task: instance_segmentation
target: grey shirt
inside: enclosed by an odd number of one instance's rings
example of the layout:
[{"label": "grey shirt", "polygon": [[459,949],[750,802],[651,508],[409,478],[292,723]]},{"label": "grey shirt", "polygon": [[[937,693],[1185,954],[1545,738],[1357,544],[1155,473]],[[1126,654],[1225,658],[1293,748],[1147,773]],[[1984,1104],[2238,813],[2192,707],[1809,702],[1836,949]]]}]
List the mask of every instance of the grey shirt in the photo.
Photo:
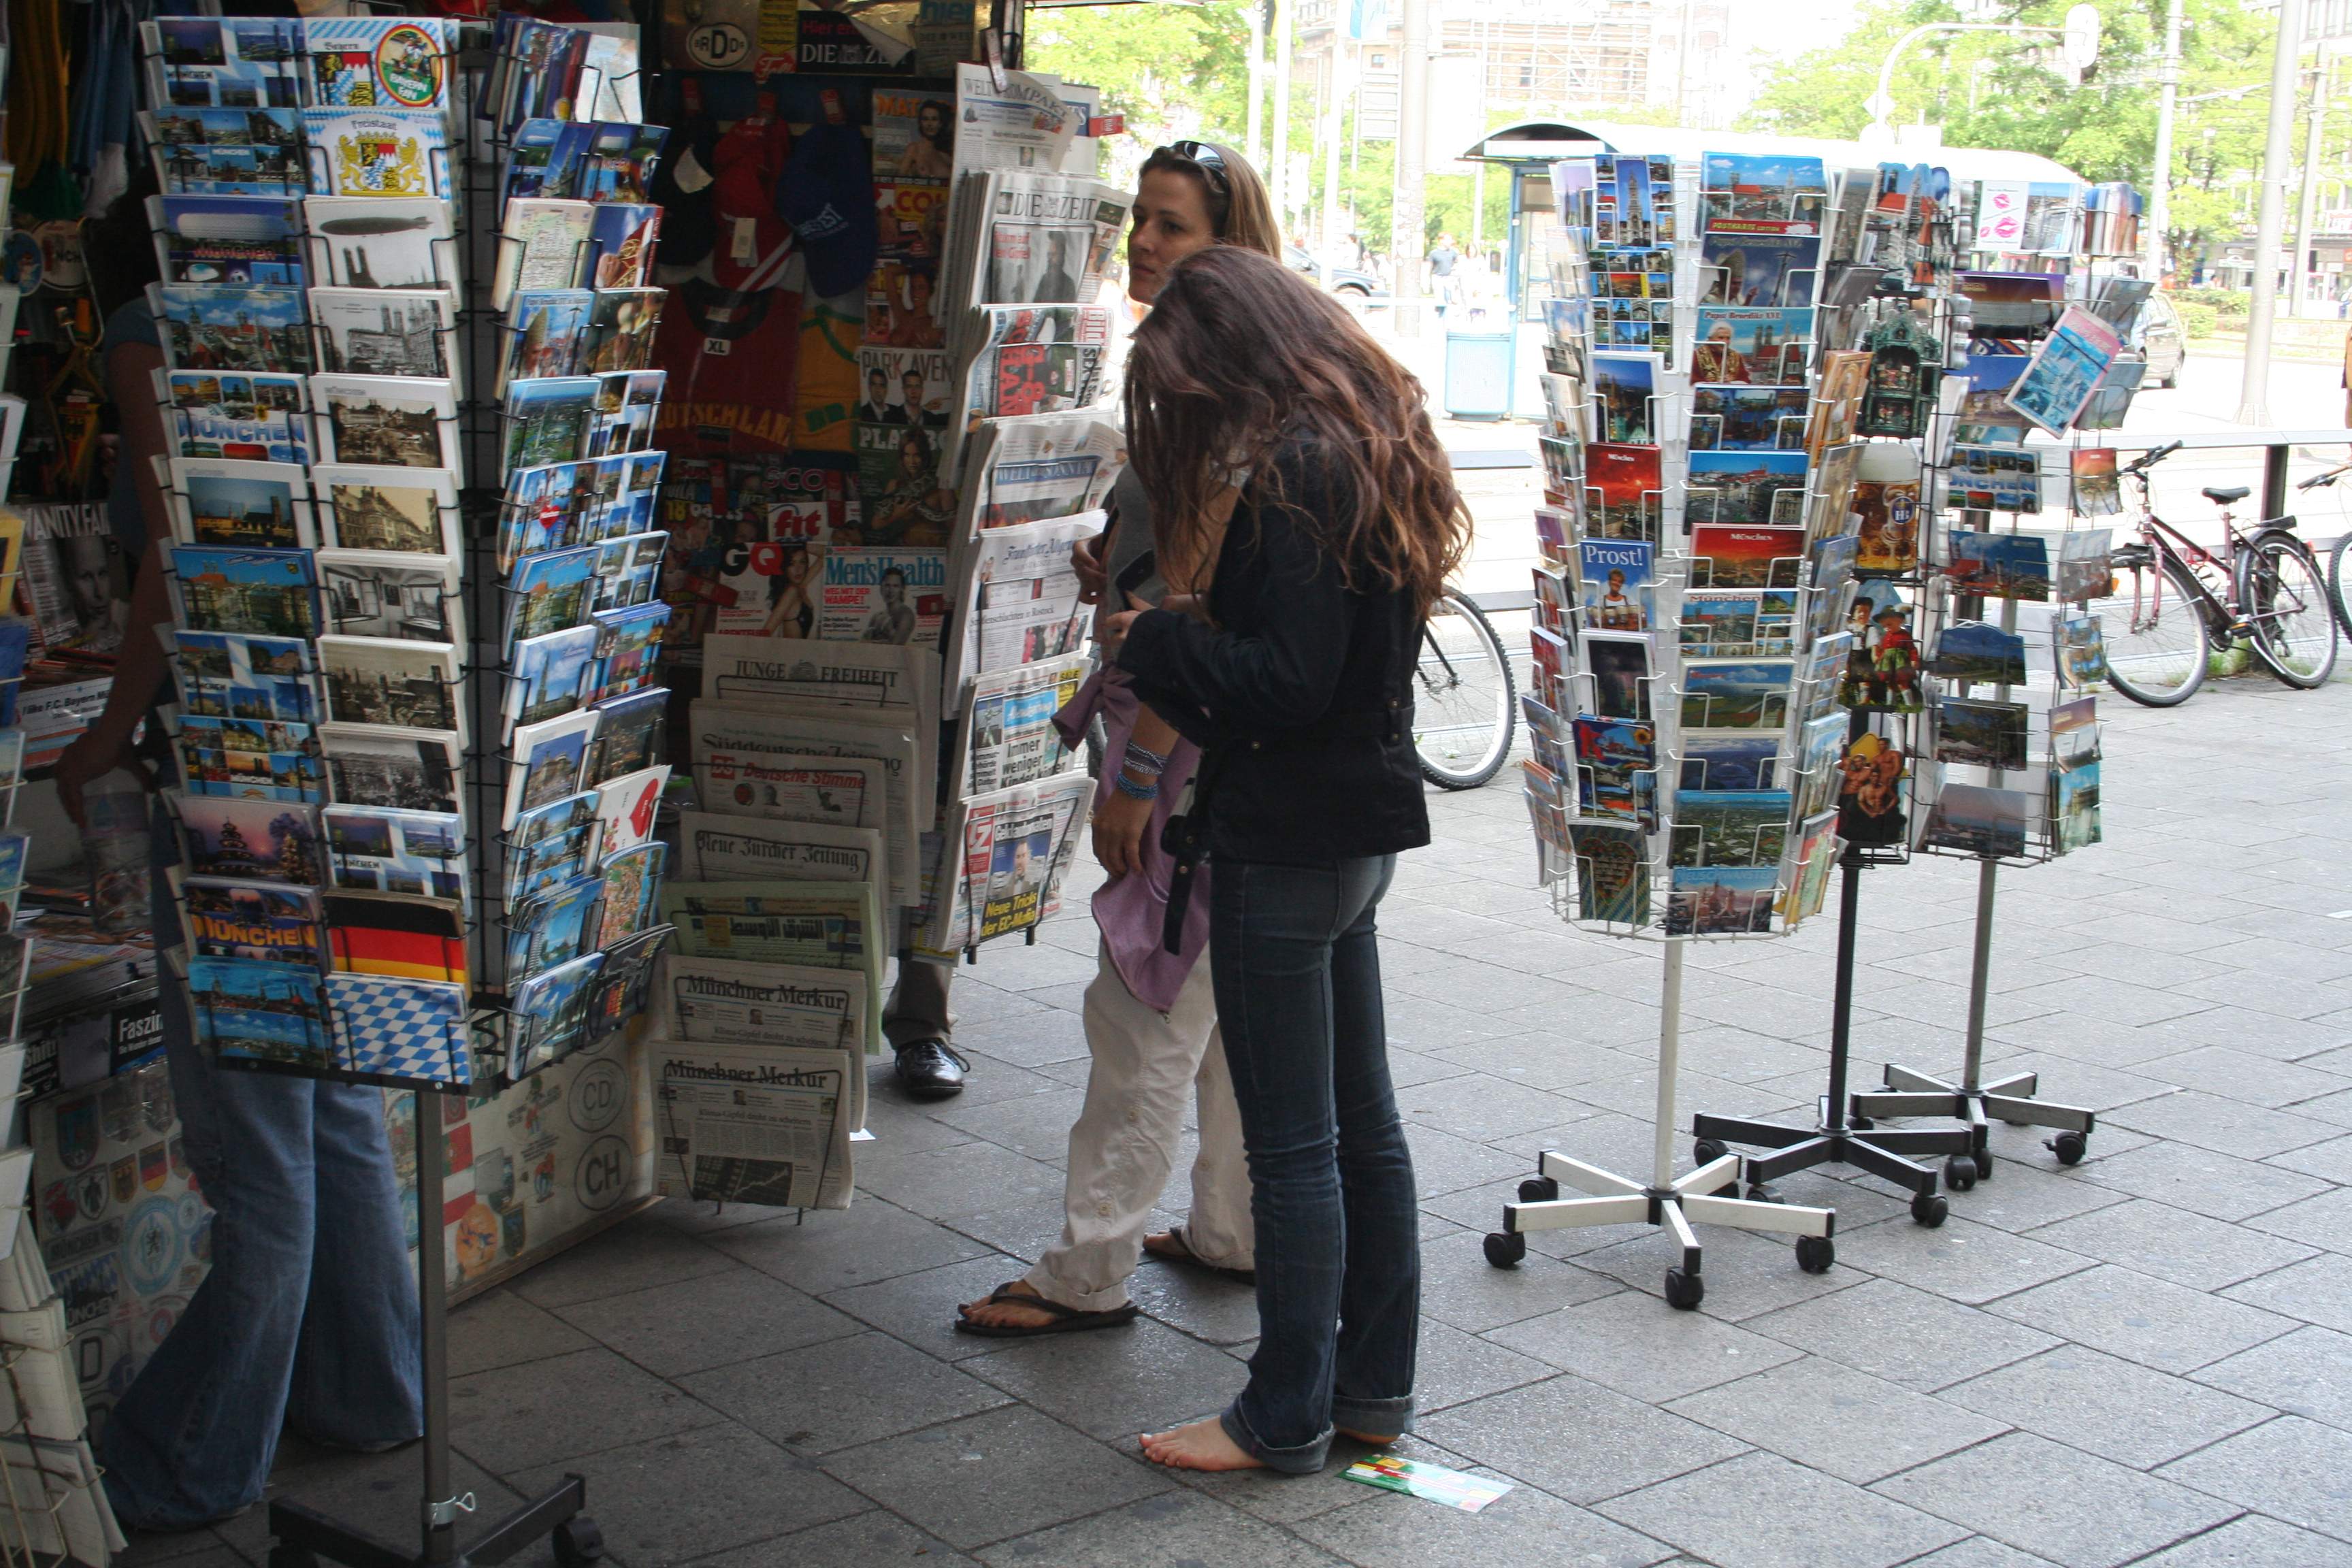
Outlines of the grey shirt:
[{"label": "grey shirt", "polygon": [[[1097,616],[1097,632],[1104,616],[1128,607],[1115,587],[1123,573],[1153,547],[1150,505],[1147,492],[1132,467],[1123,469],[1109,495],[1110,507],[1118,520],[1112,531],[1107,570],[1107,589]],[[1155,571],[1138,591],[1155,605],[1167,592],[1165,582]]]}]

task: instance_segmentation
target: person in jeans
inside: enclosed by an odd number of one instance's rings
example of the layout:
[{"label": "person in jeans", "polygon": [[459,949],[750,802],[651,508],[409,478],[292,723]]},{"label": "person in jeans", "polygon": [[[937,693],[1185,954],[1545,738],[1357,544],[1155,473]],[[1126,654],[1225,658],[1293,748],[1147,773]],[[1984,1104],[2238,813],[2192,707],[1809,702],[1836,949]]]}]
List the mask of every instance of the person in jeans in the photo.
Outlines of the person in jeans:
[{"label": "person in jeans", "polygon": [[[1095,853],[1111,877],[1092,900],[1100,936],[1097,974],[1085,994],[1084,1015],[1091,1060],[1085,1103],[1070,1134],[1064,1234],[1024,1279],[960,1308],[959,1331],[992,1337],[1021,1337],[1112,1326],[1136,1317],[1126,1286],[1142,1253],[1251,1280],[1255,1241],[1238,1117],[1219,1035],[1208,965],[1199,962],[1208,942],[1206,902],[1190,905],[1175,952],[1162,944],[1171,866],[1160,837],[1197,763],[1198,749],[1137,697],[1128,676],[1104,668],[1055,720],[1067,744],[1079,745],[1093,717],[1105,721],[1107,762],[1092,816]],[[1147,307],[1175,262],[1215,244],[1232,245],[1277,258],[1281,246],[1270,200],[1255,171],[1229,147],[1188,142],[1157,149],[1142,167],[1129,247],[1129,298]],[[1150,494],[1130,468],[1114,485],[1107,532],[1073,552],[1087,599],[1098,603],[1109,580],[1132,583],[1157,599]],[[1200,1144],[1191,1176],[1192,1205],[1184,1226],[1147,1237],[1146,1227],[1171,1170],[1188,1097],[1197,1103]]]},{"label": "person in jeans", "polygon": [[[210,1272],[109,1417],[99,1449],[107,1493],[118,1517],[131,1529],[180,1530],[234,1516],[262,1498],[283,1426],[324,1446],[373,1453],[412,1442],[423,1430],[418,1306],[380,1089],[217,1067],[195,1043],[184,990],[166,974],[158,989],[171,1084],[197,1188],[213,1209]],[[150,458],[166,449],[152,374],[163,363],[156,325],[132,278],[120,280],[130,299],[107,320],[105,370],[122,425],[108,510],[113,532],[139,568],[121,658],[103,713],[59,758],[55,773],[61,805],[84,826],[83,787],[120,765],[146,771],[131,746],[140,723],[164,692],[168,669],[154,630],[172,624],[163,546],[172,537],[163,495],[151,479]],[[159,955],[182,942],[181,927],[163,872],[180,858],[172,816],[158,801],[151,823],[154,947]],[[103,273],[106,259],[152,260],[137,185],[91,233],[92,272]]]},{"label": "person in jeans", "polygon": [[1467,544],[1468,519],[1424,410],[1422,387],[1337,303],[1266,258],[1221,246],[1177,263],[1132,343],[1126,378],[1131,463],[1152,497],[1160,568],[1172,587],[1208,580],[1205,593],[1108,616],[1099,639],[1141,695],[1204,750],[1189,813],[1174,832],[1173,907],[1181,910],[1198,852],[1212,856],[1210,951],[1214,991],[1254,1185],[1260,1337],[1244,1389],[1220,1415],[1142,1438],[1147,1457],[1181,1468],[1318,1470],[1335,1432],[1372,1442],[1391,1441],[1412,1417],[1419,1283],[1414,1178],[1387,1064],[1375,920],[1399,852],[1428,843],[1429,826],[1412,737],[1412,688],[1424,616]]}]

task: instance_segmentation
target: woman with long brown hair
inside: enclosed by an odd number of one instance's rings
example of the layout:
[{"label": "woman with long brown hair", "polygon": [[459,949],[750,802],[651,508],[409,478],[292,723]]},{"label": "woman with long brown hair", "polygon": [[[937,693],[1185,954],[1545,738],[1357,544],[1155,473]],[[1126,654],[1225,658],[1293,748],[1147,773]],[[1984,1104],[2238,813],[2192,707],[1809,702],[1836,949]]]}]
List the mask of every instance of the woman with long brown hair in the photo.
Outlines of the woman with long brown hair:
[{"label": "woman with long brown hair", "polygon": [[1176,263],[1132,342],[1127,374],[1131,463],[1152,500],[1160,566],[1172,585],[1207,579],[1192,603],[1127,610],[1106,620],[1100,640],[1143,697],[1204,748],[1191,810],[1177,830],[1179,899],[1193,851],[1213,858],[1209,927],[1213,987],[1248,1155],[1257,1241],[1260,1340],[1246,1388],[1221,1415],[1143,1439],[1150,1458],[1188,1468],[1319,1469],[1334,1433],[1384,1443],[1411,1420],[1419,1279],[1413,1176],[1387,1063],[1375,917],[1400,852],[1429,842],[1428,822],[1412,737],[1412,683],[1425,615],[1468,544],[1468,518],[1426,414],[1422,388],[1342,308],[1266,257],[1219,247]]}]

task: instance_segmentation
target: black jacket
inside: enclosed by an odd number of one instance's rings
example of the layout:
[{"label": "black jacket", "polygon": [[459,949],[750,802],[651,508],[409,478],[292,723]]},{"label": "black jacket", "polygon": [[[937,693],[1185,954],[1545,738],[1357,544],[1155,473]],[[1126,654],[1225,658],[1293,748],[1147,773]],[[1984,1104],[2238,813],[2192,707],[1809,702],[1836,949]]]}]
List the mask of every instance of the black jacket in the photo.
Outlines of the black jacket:
[{"label": "black jacket", "polygon": [[1264,503],[1259,483],[1249,485],[1225,534],[1208,602],[1214,627],[1173,612],[1148,611],[1133,622],[1117,663],[1136,679],[1139,696],[1203,749],[1211,854],[1221,858],[1317,866],[1421,847],[1429,841],[1428,819],[1411,730],[1412,687],[1423,628],[1406,593],[1349,591],[1339,567],[1299,525],[1300,514],[1330,506],[1330,477],[1311,448],[1290,447],[1274,462],[1284,486],[1281,504]]}]

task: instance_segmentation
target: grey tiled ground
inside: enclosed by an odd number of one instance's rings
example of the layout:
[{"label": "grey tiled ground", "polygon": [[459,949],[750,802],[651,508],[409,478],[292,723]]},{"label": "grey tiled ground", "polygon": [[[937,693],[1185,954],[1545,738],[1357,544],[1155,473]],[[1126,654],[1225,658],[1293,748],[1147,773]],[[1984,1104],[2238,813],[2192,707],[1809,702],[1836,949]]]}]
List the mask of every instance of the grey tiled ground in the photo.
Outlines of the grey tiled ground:
[{"label": "grey tiled ground", "polygon": [[[491,1506],[576,1468],[623,1567],[1030,1563],[1099,1568],[1709,1563],[1748,1568],[2352,1563],[2352,682],[2306,696],[2234,679],[2164,715],[2107,702],[2106,846],[2001,879],[1990,1059],[2042,1071],[2045,1093],[2101,1110],[2088,1161],[2062,1169],[2026,1129],[1997,1129],[2002,1167],[1928,1232],[1877,1184],[1817,1173],[1783,1184],[1790,1200],[1838,1206],[1838,1267],[1806,1276],[1780,1243],[1707,1231],[1709,1296],[1695,1317],[1658,1300],[1664,1246],[1635,1230],[1543,1235],[1516,1272],[1489,1268],[1477,1237],[1540,1147],[1643,1173],[1658,957],[1563,929],[1529,888],[1525,816],[1510,784],[1432,801],[1440,845],[1407,859],[1383,917],[1393,1052],[1425,1195],[1423,1416],[1408,1453],[1511,1478],[1519,1489],[1475,1518],[1321,1479],[1182,1478],[1139,1461],[1135,1432],[1215,1409],[1241,1385],[1255,1319],[1249,1293],[1147,1266],[1134,1289],[1148,1315],[1131,1331],[1015,1346],[948,1333],[950,1305],[1016,1276],[1055,1231],[1063,1133],[1085,1079],[1078,1002],[1091,948],[1082,897],[1034,949],[994,948],[956,982],[979,1071],[971,1095],[929,1112],[904,1103],[877,1073],[863,1192],[849,1213],[784,1216],[660,1207],[456,1315],[458,1473]],[[1699,949],[1691,957],[1683,1110],[1807,1111],[1825,1073],[1832,921],[1789,943]],[[1958,1058],[1975,889],[1974,867],[1933,859],[1867,878],[1857,994],[1857,1086],[1891,1056],[1936,1070]],[[281,1489],[400,1527],[414,1499],[408,1458],[345,1461],[289,1448]],[[142,1556],[233,1568],[267,1549],[257,1515],[215,1532],[140,1543]]]}]

